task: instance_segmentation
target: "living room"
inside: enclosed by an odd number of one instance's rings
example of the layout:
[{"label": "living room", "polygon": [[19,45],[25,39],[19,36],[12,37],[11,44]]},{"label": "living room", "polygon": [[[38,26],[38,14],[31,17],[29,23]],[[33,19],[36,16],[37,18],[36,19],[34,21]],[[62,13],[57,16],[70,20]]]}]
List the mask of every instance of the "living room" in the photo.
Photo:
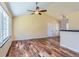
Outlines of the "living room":
[{"label": "living room", "polygon": [[79,35],[79,10],[78,5],[79,7],[79,2],[0,2],[0,33],[0,54],[1,52],[0,57],[31,57],[79,57],[79,48],[78,44],[79,40],[78,41]]}]

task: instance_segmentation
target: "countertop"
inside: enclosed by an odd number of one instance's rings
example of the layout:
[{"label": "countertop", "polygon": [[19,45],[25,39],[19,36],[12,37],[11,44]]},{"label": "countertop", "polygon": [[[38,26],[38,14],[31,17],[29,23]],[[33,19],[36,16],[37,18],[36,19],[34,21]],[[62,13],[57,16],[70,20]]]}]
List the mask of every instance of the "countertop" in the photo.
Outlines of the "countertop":
[{"label": "countertop", "polygon": [[59,30],[62,31],[73,32],[79,32],[79,30]]}]

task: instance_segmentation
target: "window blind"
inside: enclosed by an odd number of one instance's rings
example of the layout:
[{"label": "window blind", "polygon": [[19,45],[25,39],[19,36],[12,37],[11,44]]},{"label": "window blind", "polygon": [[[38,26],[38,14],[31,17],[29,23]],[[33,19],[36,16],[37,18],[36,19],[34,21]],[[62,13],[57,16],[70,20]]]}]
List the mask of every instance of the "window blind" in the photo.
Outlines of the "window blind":
[{"label": "window blind", "polygon": [[10,33],[9,35],[10,31],[9,33],[9,27],[10,23],[9,25],[10,19],[10,18],[2,7],[0,5],[0,46],[4,45],[2,44],[6,42],[7,39],[8,41],[7,37],[9,37]]}]

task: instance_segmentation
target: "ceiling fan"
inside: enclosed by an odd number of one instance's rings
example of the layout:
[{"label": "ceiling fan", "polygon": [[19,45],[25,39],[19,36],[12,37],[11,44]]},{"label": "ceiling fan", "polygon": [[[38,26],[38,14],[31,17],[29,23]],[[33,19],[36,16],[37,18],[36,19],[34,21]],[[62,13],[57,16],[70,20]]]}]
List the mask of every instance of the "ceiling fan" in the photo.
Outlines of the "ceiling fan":
[{"label": "ceiling fan", "polygon": [[32,12],[31,15],[36,14],[42,15],[42,12],[47,12],[47,10],[40,10],[39,6],[37,6],[38,4],[38,2],[36,2],[36,6],[35,10],[27,10],[31,12]]}]

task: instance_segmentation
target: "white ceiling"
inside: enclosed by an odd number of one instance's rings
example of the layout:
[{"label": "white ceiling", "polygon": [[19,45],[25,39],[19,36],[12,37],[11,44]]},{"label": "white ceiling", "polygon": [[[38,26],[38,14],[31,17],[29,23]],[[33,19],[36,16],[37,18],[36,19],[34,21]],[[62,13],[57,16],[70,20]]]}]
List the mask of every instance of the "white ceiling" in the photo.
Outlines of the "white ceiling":
[{"label": "white ceiling", "polygon": [[[8,6],[11,10],[14,16],[17,16],[25,14],[28,14],[31,13],[26,10],[34,10],[36,6],[35,2],[8,2]],[[49,2],[39,2],[38,5],[41,9],[47,9],[47,8],[51,3],[52,2],[47,3]]]},{"label": "white ceiling", "polygon": [[[38,5],[40,8],[41,9],[47,9],[48,10],[47,13],[51,15],[58,15],[58,16],[62,14],[66,14],[67,16],[67,14],[79,11],[79,2],[39,2]],[[14,16],[17,16],[25,14],[29,14],[31,12],[26,11],[29,10],[33,9],[34,11],[36,4],[35,6],[35,2],[8,2],[8,6],[11,10]]]}]

